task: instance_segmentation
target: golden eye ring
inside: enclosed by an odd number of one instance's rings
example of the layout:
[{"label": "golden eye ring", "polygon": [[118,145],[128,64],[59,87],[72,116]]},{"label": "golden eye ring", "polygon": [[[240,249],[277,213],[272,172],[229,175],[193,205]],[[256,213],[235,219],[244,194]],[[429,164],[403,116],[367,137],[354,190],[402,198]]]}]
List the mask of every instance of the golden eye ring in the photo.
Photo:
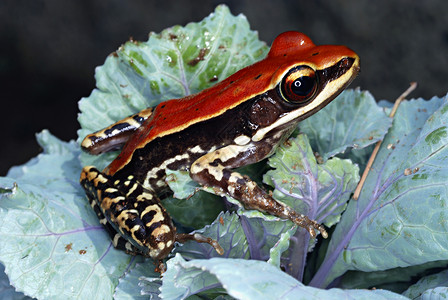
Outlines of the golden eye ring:
[{"label": "golden eye ring", "polygon": [[288,71],[288,72],[283,78],[280,84],[280,92],[283,99],[290,103],[295,104],[304,104],[311,100],[314,96],[317,90],[318,84],[318,79],[314,70],[307,66],[297,66]]}]

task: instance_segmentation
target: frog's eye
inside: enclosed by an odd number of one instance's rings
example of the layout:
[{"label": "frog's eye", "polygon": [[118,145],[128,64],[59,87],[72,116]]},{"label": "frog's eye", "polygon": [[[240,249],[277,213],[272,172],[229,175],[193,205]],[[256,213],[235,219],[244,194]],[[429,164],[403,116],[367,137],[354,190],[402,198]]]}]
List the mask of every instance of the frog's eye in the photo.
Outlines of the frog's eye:
[{"label": "frog's eye", "polygon": [[312,99],[315,94],[317,90],[318,82],[317,77],[313,69],[306,66],[300,66],[292,69],[285,75],[280,85],[280,91],[282,96],[285,100],[294,104],[303,104],[307,102]]}]

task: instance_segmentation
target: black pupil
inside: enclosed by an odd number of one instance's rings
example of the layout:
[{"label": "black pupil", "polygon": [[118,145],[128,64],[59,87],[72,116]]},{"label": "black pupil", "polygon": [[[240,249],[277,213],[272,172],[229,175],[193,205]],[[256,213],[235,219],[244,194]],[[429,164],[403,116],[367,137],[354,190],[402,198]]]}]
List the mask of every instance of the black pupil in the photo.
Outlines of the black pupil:
[{"label": "black pupil", "polygon": [[310,94],[313,91],[314,87],[314,79],[308,76],[302,76],[294,81],[291,88],[292,92],[297,95],[302,96],[306,96]]}]

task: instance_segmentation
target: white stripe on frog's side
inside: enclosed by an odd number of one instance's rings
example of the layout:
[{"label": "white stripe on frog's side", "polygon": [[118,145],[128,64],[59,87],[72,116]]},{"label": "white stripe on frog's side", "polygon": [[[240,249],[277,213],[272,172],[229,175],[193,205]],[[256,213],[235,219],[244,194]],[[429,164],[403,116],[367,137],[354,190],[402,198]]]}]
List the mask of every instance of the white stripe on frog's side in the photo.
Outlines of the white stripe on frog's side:
[{"label": "white stripe on frog's side", "polygon": [[187,159],[190,157],[188,153],[185,153],[181,155],[177,155],[164,161],[162,164],[157,167],[152,168],[147,174],[146,178],[145,178],[143,186],[146,188],[151,188],[150,182],[150,179],[157,178],[157,174],[160,170],[164,170],[169,164],[182,160]]},{"label": "white stripe on frog's side", "polygon": [[206,150],[202,149],[200,145],[197,145],[190,149],[188,149],[188,153],[189,152],[193,154],[204,154],[208,152],[212,152],[216,150],[217,147],[215,146],[212,147],[208,150]]},{"label": "white stripe on frog's side", "polygon": [[[151,169],[147,174],[146,178],[145,178],[143,186],[146,188],[151,188],[150,182],[148,182],[152,179],[157,178],[157,174],[160,170],[164,170],[167,166],[177,161],[183,160],[185,159],[186,160],[190,158],[190,155],[187,153],[185,153],[181,155],[176,155],[175,157],[167,159],[160,165]],[[192,154],[197,154],[215,151],[217,147],[215,146],[211,147],[208,151],[203,149],[202,149],[200,145],[196,145],[187,151]],[[162,180],[157,182],[157,186],[164,186],[165,184],[164,180]]]},{"label": "white stripe on frog's side", "polygon": [[[192,164],[190,171],[193,174],[197,174],[205,170],[211,175],[218,181],[221,181],[223,177],[223,172],[224,168],[223,164],[229,160],[235,158],[240,154],[246,152],[249,148],[254,147],[252,143],[245,145],[230,145],[212,152],[210,152],[201,157]],[[219,160],[221,164],[214,166],[210,165],[216,160]]]},{"label": "white stripe on frog's side", "polygon": [[189,152],[194,153],[202,153],[206,152],[206,151],[202,149],[199,145],[196,145],[196,146],[188,150]]},{"label": "white stripe on frog's side", "polygon": [[254,146],[251,142],[250,144],[242,145],[230,145],[218,150],[211,153],[210,152],[210,157],[209,162],[213,162],[214,160],[218,159],[223,163],[238,156],[240,153],[244,153],[245,152],[250,148]]}]

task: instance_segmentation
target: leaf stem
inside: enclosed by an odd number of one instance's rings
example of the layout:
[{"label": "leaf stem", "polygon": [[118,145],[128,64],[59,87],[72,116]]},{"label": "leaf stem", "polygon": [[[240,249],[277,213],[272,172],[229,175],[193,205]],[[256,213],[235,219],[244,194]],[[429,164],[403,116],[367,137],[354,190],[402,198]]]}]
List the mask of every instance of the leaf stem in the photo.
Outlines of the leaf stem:
[{"label": "leaf stem", "polygon": [[[382,143],[382,139],[376,143],[376,144],[374,149],[369,159],[367,164],[360,181],[359,182],[357,188],[356,188],[352,197],[355,201],[358,199],[365,181],[373,163],[376,156]],[[391,111],[389,115],[390,119],[394,117],[400,103],[417,87],[417,83],[415,82],[411,82],[410,87],[397,98]]]}]

